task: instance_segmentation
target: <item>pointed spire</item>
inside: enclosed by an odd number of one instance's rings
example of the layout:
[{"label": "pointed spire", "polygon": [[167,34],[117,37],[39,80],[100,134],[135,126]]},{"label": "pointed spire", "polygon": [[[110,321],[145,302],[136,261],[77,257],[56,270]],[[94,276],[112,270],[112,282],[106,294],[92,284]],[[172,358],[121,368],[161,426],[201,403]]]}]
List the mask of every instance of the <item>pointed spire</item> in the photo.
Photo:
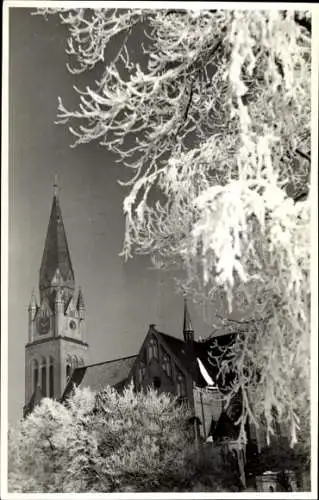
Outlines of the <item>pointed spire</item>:
[{"label": "pointed spire", "polygon": [[33,310],[37,308],[37,303],[36,299],[35,292],[34,288],[33,288],[30,301],[29,306],[29,310]]},{"label": "pointed spire", "polygon": [[83,294],[81,288],[79,288],[77,303],[77,309],[80,310],[84,310],[85,308],[84,300],[83,298]]},{"label": "pointed spire", "polygon": [[[56,286],[62,286],[74,291],[74,275],[65,232],[59,200],[57,194],[57,178],[54,185],[54,193],[44,249],[40,271],[39,286],[42,298],[44,290],[51,291]],[[56,274],[61,275],[62,283],[51,283]]]},{"label": "pointed spire", "polygon": [[188,309],[186,296],[184,294],[184,315],[183,330],[183,334],[185,342],[189,343],[193,341],[194,339],[194,332],[191,321],[190,315]]}]

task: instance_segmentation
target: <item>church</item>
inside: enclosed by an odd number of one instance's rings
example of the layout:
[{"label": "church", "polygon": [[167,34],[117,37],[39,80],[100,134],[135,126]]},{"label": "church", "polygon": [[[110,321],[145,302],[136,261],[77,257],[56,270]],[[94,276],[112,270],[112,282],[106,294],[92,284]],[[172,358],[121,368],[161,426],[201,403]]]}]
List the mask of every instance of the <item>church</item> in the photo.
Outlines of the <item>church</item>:
[{"label": "church", "polygon": [[[85,327],[86,309],[82,289],[75,286],[75,279],[62,216],[57,186],[55,185],[51,210],[39,275],[39,303],[34,292],[32,294],[28,310],[28,341],[25,347],[25,397],[24,416],[28,415],[40,402],[43,397],[49,397],[64,402],[75,386],[98,391],[108,385],[120,390],[133,381],[136,391],[145,389],[150,386],[161,392],[170,393],[189,406],[192,412],[196,440],[226,444],[227,451],[236,454],[240,475],[244,484],[245,449],[241,448],[237,442],[238,432],[235,422],[238,417],[238,407],[235,403],[224,409],[220,390],[218,386],[218,368],[210,361],[220,353],[220,348],[229,346],[237,332],[212,336],[204,340],[196,340],[186,300],[183,306],[183,327],[179,338],[158,330],[154,324],[150,325],[138,352],[128,357],[93,364],[89,364],[89,345]],[[261,437],[252,426],[248,426],[249,441],[260,450]]]},{"label": "church", "polygon": [[[39,276],[39,304],[33,291],[28,310],[28,341],[25,347],[25,398],[24,415],[30,413],[43,397],[49,397],[64,401],[75,385],[81,387],[90,387],[93,391],[97,391],[108,385],[119,390],[132,381],[136,390],[142,390],[152,385],[157,390],[173,394],[191,406],[199,423],[200,434],[207,439],[215,428],[222,411],[221,398],[216,385],[207,383],[207,378],[212,381],[216,379],[217,369],[208,361],[208,357],[217,349],[213,338],[202,341],[196,341],[186,299],[184,299],[183,318],[183,327],[180,338],[159,331],[154,324],[150,326],[138,353],[128,357],[93,364],[89,364],[89,348],[85,325],[86,309],[82,289],[75,286],[75,277],[62,216],[57,186],[55,186]],[[219,345],[229,343],[229,335],[218,336]],[[231,433],[236,433],[236,429],[231,429]]]}]

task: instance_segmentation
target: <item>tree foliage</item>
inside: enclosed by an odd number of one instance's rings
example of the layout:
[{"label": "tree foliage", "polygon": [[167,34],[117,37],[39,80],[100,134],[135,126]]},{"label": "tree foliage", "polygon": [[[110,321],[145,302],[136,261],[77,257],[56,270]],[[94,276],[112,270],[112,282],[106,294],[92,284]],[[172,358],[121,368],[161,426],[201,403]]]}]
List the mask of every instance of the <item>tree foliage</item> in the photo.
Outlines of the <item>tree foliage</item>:
[{"label": "tree foliage", "polygon": [[203,456],[198,459],[194,445],[192,430],[188,423],[189,411],[184,407],[176,404],[176,399],[164,394],[159,395],[151,389],[146,393],[135,393],[130,386],[121,395],[110,387],[96,394],[87,389],[77,389],[65,404],[45,398],[26,419],[22,420],[17,431],[9,431],[9,491],[24,493],[37,492],[44,493],[61,492],[65,493],[90,492],[147,491],[190,491],[199,480],[205,481],[210,476],[210,487],[222,491],[230,487],[234,480],[230,471],[226,473],[216,459],[205,462]]},{"label": "tree foliage", "polygon": [[[232,370],[236,375],[230,396],[242,394],[242,431],[248,416],[258,427],[261,417],[265,417],[269,435],[273,432],[273,407],[279,420],[289,422],[291,442],[295,444],[300,412],[309,407],[310,387],[310,238],[309,234],[310,208],[309,192],[310,144],[311,15],[308,11],[278,10],[202,10],[40,9],[39,14],[56,14],[68,30],[67,48],[69,72],[77,74],[101,68],[101,77],[84,90],[74,88],[79,98],[79,108],[70,111],[59,98],[58,121],[69,124],[76,145],[96,141],[117,155],[118,161],[132,171],[132,177],[126,184],[130,190],[123,204],[126,226],[123,254],[128,258],[133,252],[150,254],[155,265],[161,268],[174,267],[186,272],[180,286],[196,299],[214,306],[214,297],[224,294],[230,312],[235,302],[243,310],[247,304],[254,310],[245,335],[238,335],[230,355],[222,359],[220,366],[221,374]],[[130,50],[130,42],[141,37],[141,51]],[[112,60],[107,55],[116,45],[117,50]]]}]

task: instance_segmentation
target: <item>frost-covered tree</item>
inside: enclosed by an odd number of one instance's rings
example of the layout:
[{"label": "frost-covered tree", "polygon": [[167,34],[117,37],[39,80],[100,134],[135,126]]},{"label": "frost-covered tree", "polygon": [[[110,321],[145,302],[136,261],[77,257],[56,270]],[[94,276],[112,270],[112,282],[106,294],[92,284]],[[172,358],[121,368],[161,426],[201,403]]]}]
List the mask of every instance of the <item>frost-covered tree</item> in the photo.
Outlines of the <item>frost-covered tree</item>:
[{"label": "frost-covered tree", "polygon": [[68,30],[67,47],[69,72],[77,74],[95,70],[91,86],[74,89],[79,98],[79,108],[72,110],[59,98],[58,121],[68,124],[77,145],[95,141],[116,154],[120,163],[132,171],[132,177],[126,184],[130,189],[123,206],[126,222],[123,256],[128,257],[134,252],[151,255],[155,265],[161,268],[174,267],[185,272],[179,286],[195,298],[213,307],[215,297],[224,294],[229,313],[235,304],[240,309],[253,311],[245,334],[238,335],[229,356],[223,358],[220,366],[221,374],[231,370],[236,374],[230,396],[242,395],[242,431],[248,417],[258,425],[265,417],[269,435],[273,432],[273,409],[280,421],[288,422],[292,444],[297,438],[299,413],[309,407],[310,387],[310,239],[309,232],[310,210],[309,179],[311,158],[310,137],[311,15],[309,11],[272,10],[201,10],[41,9],[40,14],[56,14]]},{"label": "frost-covered tree", "polygon": [[87,444],[87,437],[81,426],[92,410],[94,402],[94,397],[88,390],[76,392],[68,407],[56,401],[47,398],[43,399],[40,405],[25,419],[21,421],[18,430],[13,434],[9,434],[9,449],[15,450],[15,453],[9,453],[8,461],[9,469],[8,479],[9,491],[22,492],[36,492],[45,493],[73,491],[73,488],[77,488],[80,481],[79,477],[70,469],[71,464],[81,460],[77,453],[85,441],[85,446],[88,451],[94,446],[93,434]]},{"label": "frost-covered tree", "polygon": [[155,391],[150,390],[146,393],[134,393],[132,385],[121,394],[114,390],[109,388],[98,394],[96,403],[95,428],[98,436],[99,448],[99,458],[96,464],[101,480],[94,485],[94,491],[154,491],[168,488],[173,485],[183,485],[188,475],[186,465],[190,455],[190,446],[193,442],[191,429],[188,424],[189,413],[182,407],[176,406],[176,400],[165,394],[158,395]]},{"label": "frost-covered tree", "polygon": [[43,493],[61,492],[65,493],[137,491],[191,491],[198,481],[209,482],[211,490],[222,491],[234,485],[235,477],[213,458],[206,462],[203,457],[198,457],[193,438],[193,430],[189,420],[189,410],[177,403],[176,398],[150,390],[145,393],[135,393],[131,385],[120,394],[110,387],[96,394],[87,389],[76,389],[71,397],[64,404],[45,398],[27,418],[21,421],[18,430],[9,434],[9,491],[24,493],[36,492]]}]

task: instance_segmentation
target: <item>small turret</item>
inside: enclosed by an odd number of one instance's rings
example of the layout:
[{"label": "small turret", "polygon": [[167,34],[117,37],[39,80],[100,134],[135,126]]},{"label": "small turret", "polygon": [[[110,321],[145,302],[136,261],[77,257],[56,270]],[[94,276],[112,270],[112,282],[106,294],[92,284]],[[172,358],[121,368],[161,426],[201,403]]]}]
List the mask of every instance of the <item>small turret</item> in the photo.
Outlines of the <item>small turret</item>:
[{"label": "small turret", "polygon": [[85,306],[84,302],[83,295],[81,288],[79,288],[77,303],[76,307],[79,313],[79,315],[80,319],[84,319],[85,315]]},{"label": "small turret", "polygon": [[55,299],[55,335],[58,336],[62,335],[63,329],[64,307],[64,299],[63,292],[61,288],[58,288],[56,292]]},{"label": "small turret", "polygon": [[188,309],[187,304],[187,300],[185,296],[184,298],[184,316],[183,329],[183,333],[184,341],[189,344],[193,343],[194,339],[194,329],[193,329]]},{"label": "small turret", "polygon": [[31,297],[29,305],[28,310],[32,315],[32,320],[33,320],[38,306],[37,305],[36,297],[35,295],[34,288],[31,295]]},{"label": "small turret", "polygon": [[34,290],[33,288],[30,301],[28,308],[28,342],[32,342],[34,338],[35,332],[35,319],[38,308],[38,306]]}]

